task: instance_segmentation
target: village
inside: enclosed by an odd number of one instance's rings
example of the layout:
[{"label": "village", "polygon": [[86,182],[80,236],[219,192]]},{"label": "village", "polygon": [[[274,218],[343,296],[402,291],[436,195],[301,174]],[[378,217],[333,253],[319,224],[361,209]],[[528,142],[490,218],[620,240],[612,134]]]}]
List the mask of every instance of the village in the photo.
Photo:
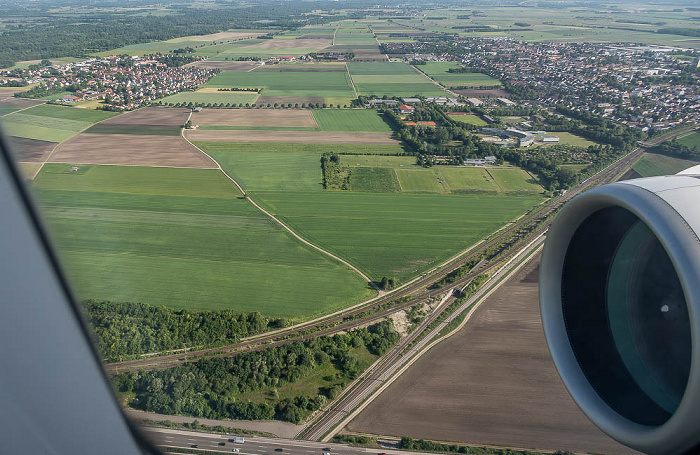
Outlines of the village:
[{"label": "village", "polygon": [[204,83],[216,74],[216,70],[200,68],[193,66],[177,66],[180,64],[201,59],[200,57],[176,58],[172,56],[159,54],[145,57],[118,55],[99,58],[90,58],[77,62],[53,65],[49,63],[32,65],[26,69],[0,70],[0,85],[17,84],[27,85],[38,84],[32,89],[20,95],[24,97],[42,98],[54,101],[73,105],[82,101],[101,100],[100,108],[107,110],[132,110],[157,99],[187,90],[192,90]]},{"label": "village", "polygon": [[[393,55],[400,55],[407,61],[457,61],[500,80],[526,104],[540,106],[551,106],[562,104],[571,109],[598,113],[603,117],[644,131],[665,129],[700,120],[700,61],[696,51],[667,47],[646,45],[548,42],[534,43],[507,38],[456,37],[451,40],[423,39],[416,43],[396,43],[391,46]],[[475,98],[473,105],[481,106],[485,100]]]}]

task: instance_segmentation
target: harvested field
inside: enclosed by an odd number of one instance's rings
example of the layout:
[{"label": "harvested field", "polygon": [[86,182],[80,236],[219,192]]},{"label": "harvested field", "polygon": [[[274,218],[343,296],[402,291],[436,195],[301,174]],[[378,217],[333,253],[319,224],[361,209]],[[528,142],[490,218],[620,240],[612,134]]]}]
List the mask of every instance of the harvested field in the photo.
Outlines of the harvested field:
[{"label": "harvested field", "polygon": [[298,37],[297,39],[323,39],[330,40],[334,39],[332,34],[329,35],[303,35]]},{"label": "harvested field", "polygon": [[583,451],[593,453],[626,454],[636,453],[609,438],[588,421],[572,400],[560,380],[552,362],[544,339],[539,313],[537,280],[539,257],[533,260],[491,296],[474,315],[465,329],[436,347],[412,367],[352,422],[347,427],[352,431],[438,440],[555,450]]},{"label": "harvested field", "polygon": [[17,109],[22,109],[32,107],[40,104],[44,104],[45,102],[41,100],[28,99],[22,98],[16,98],[13,96],[14,92],[0,92],[0,106],[5,107]]},{"label": "harvested field", "polygon": [[164,108],[148,107],[126,113],[99,123],[86,130],[86,133],[110,135],[116,134],[121,135],[151,135],[180,136],[179,127],[185,123],[190,113],[190,109],[178,108]]},{"label": "harvested field", "polygon": [[254,71],[259,72],[345,72],[346,70],[344,66],[328,66],[324,67],[318,66],[311,66],[303,67],[301,66],[295,67],[262,66]]},{"label": "harvested field", "polygon": [[105,121],[100,124],[104,125],[153,126],[169,126],[178,127],[185,123],[190,112],[190,109],[178,108],[165,108],[148,107],[132,111]]},{"label": "harvested field", "polygon": [[467,97],[477,98],[496,97],[506,97],[510,96],[510,93],[502,89],[485,89],[481,90],[477,89],[464,89],[462,90],[453,90],[454,92]]},{"label": "harvested field", "polygon": [[277,127],[311,127],[313,128],[318,126],[311,111],[309,110],[271,110],[249,109],[204,109],[200,112],[192,115],[192,122],[199,125],[216,126],[241,126],[260,127],[264,126]]},{"label": "harvested field", "polygon": [[332,43],[332,39],[268,39],[249,46],[241,46],[239,50],[264,49],[283,49],[287,50],[292,49],[321,49],[330,46]]},{"label": "harvested field", "polygon": [[232,31],[228,32],[221,32],[205,35],[199,35],[189,36],[174,40],[170,41],[177,42],[178,40],[187,41],[201,41],[206,42],[213,41],[230,40],[237,39],[252,38],[259,35],[261,33],[258,31],[249,31],[245,32],[237,31]]},{"label": "harvested field", "polygon": [[239,130],[188,130],[185,134],[190,141],[229,142],[273,142],[296,143],[343,144],[389,144],[387,145],[398,144],[396,140],[391,138],[390,134],[382,133],[350,132],[285,131],[261,131]]},{"label": "harvested field", "polygon": [[257,101],[256,105],[265,105],[269,104],[274,105],[275,103],[287,105],[287,104],[291,103],[292,105],[297,104],[320,104],[320,105],[324,103],[325,98],[321,97],[293,97],[261,96]]},{"label": "harvested field", "polygon": [[57,144],[56,142],[44,141],[26,138],[12,136],[8,136],[17,161],[39,163],[44,162],[50,153]]},{"label": "harvested field", "polygon": [[74,137],[60,145],[51,157],[50,162],[61,163],[102,164],[138,166],[177,167],[200,168],[216,168],[215,163],[180,137],[130,135],[110,134],[88,134],[84,133]]},{"label": "harvested field", "polygon": [[238,61],[218,61],[206,60],[204,61],[199,61],[188,64],[184,66],[192,66],[200,68],[211,69],[216,69],[234,71],[249,71],[258,66],[258,63],[254,62]]}]

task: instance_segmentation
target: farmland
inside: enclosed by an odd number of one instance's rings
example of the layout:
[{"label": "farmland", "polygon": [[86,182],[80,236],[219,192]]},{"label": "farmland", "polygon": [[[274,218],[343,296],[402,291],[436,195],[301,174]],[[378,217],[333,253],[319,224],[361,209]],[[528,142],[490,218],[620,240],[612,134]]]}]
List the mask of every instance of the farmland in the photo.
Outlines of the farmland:
[{"label": "farmland", "polygon": [[248,72],[224,71],[210,80],[205,86],[220,88],[264,88],[264,96],[289,97],[354,97],[354,93],[351,87],[348,74],[339,72],[287,72],[283,73],[273,72],[262,72],[252,71]]},{"label": "farmland", "polygon": [[251,104],[256,102],[259,96],[258,92],[244,91],[216,91],[198,90],[196,91],[187,91],[179,93],[164,98],[158,101],[163,104],[174,103],[172,104],[185,103],[190,103],[202,105],[209,104],[217,104],[221,103],[226,104]]},{"label": "farmland", "polygon": [[500,81],[482,73],[451,73],[447,71],[450,69],[457,69],[462,67],[460,65],[452,62],[429,62],[424,65],[419,65],[418,68],[436,81],[447,87],[501,87]]},{"label": "farmland", "polygon": [[473,125],[479,127],[487,126],[487,123],[478,116],[473,114],[469,114],[465,115],[461,114],[449,114],[449,118],[455,121],[462,123]]},{"label": "farmland", "polygon": [[347,144],[398,145],[398,141],[390,137],[388,133],[314,131],[300,131],[296,130],[278,131],[242,130],[186,130],[186,136],[190,141],[237,142],[261,142],[270,143],[274,142],[287,143]]},{"label": "farmland", "polygon": [[[411,168],[416,158],[408,156],[363,156],[371,147],[364,151],[357,145],[335,145],[329,149],[341,155],[341,162],[353,168],[350,191],[323,191],[319,156],[330,148],[310,144],[209,143],[197,142],[198,146],[211,155],[253,198],[282,219],[307,239],[350,261],[372,277],[395,276],[402,280],[417,274],[469,245],[542,200],[534,190],[529,197],[512,198],[500,195],[498,186],[488,195],[419,194],[399,193],[405,189],[402,172],[426,173],[425,179],[417,181],[410,189],[420,192],[448,193],[443,185],[429,186],[437,178],[434,169]],[[483,169],[459,168],[456,172],[483,172]],[[488,183],[483,176],[475,179],[480,188]],[[467,185],[450,176],[455,185]]]},{"label": "farmland", "polygon": [[679,139],[678,140],[679,143],[686,146],[691,148],[696,147],[700,150],[700,133],[696,132]]},{"label": "farmland", "polygon": [[380,114],[373,110],[314,110],[313,115],[320,129],[324,131],[345,131],[368,132],[392,132],[391,128],[384,120]]},{"label": "farmland", "polygon": [[[235,178],[246,190],[259,191],[284,191],[319,192],[323,191],[320,163],[320,155],[329,149],[328,145],[318,144],[270,143],[218,143],[197,142],[196,144],[215,159],[226,169],[235,169]],[[396,145],[381,146],[352,144],[336,144],[330,149],[337,153],[375,153],[382,152],[388,154],[401,153],[402,149]],[[399,157],[414,162],[414,157]],[[379,158],[368,154],[365,158]],[[396,157],[380,157],[384,158],[398,158]]]},{"label": "farmland", "polygon": [[[371,295],[364,282],[352,272],[301,244],[242,199],[234,186],[218,171],[210,170],[100,166],[81,166],[78,172],[72,172],[69,165],[49,164],[44,167],[33,185],[79,297],[160,304],[177,308],[206,309],[232,309],[236,311],[260,311],[267,315],[303,319],[341,308]],[[325,289],[332,285],[334,292],[330,295]]]},{"label": "farmland", "polygon": [[251,127],[284,127],[297,128],[301,127],[314,128],[318,126],[316,122],[315,117],[309,110],[241,110],[227,109],[223,110],[213,109],[205,109],[194,114],[191,120],[196,124],[203,126],[239,127],[244,128]]},{"label": "farmland", "polygon": [[700,162],[696,161],[687,160],[671,157],[665,155],[650,153],[646,153],[638,162],[634,164],[633,169],[635,171],[643,177],[650,177],[655,176],[675,174],[683,170],[700,164]]},{"label": "farmland", "polygon": [[546,346],[541,326],[537,294],[537,262],[533,261],[496,291],[475,313],[467,326],[459,333],[438,345],[416,363],[348,425],[349,430],[355,432],[429,439],[443,441],[462,441],[477,445],[484,444],[554,450],[573,450],[595,453],[637,454],[609,438],[588,421],[575,404],[559,379]]},{"label": "farmland", "polygon": [[[255,191],[252,196],[282,218],[309,240],[345,258],[376,279],[386,276],[393,276],[403,281],[441,262],[521,214],[540,201],[541,197],[523,197],[423,194],[336,192],[327,192]],[[229,173],[236,174],[234,169],[225,167]]]},{"label": "farmland", "polygon": [[404,63],[380,62],[358,63],[348,63],[348,68],[355,86],[359,94],[367,95],[412,96],[419,94],[425,96],[446,96],[445,91],[408,65]]},{"label": "farmland", "polygon": [[96,134],[152,135],[163,136],[180,136],[180,128],[188,118],[190,109],[168,108],[169,109],[149,107],[136,110],[104,121],[91,127],[85,133]]},{"label": "farmland", "polygon": [[[587,147],[593,145],[598,145],[594,142],[579,136],[566,132],[552,132],[547,135],[550,136],[556,136],[560,138],[560,141],[556,143],[542,143],[538,142],[535,144],[546,146],[550,146],[558,144],[570,145],[574,146]],[[537,139],[540,139],[540,136],[537,136]]]},{"label": "farmland", "polygon": [[118,134],[93,134],[83,133],[61,144],[51,156],[50,162],[63,163],[128,165],[149,166],[170,166],[177,167],[210,168],[216,167],[213,162],[179,136],[156,135]]}]

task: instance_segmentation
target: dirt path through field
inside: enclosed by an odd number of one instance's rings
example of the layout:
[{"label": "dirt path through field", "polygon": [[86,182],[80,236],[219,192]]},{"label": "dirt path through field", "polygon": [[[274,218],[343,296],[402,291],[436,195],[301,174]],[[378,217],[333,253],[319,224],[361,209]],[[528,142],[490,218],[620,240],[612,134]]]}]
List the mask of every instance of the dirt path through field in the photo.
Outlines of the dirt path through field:
[{"label": "dirt path through field", "polygon": [[190,145],[198,150],[204,155],[214,162],[220,171],[232,182],[236,185],[250,203],[278,224],[295,238],[304,244],[345,265],[358,274],[381,294],[383,293],[370,278],[353,265],[341,258],[306,240],[300,236],[279,219],[256,203],[245,191],[242,186],[225,171],[215,159],[191,142],[185,135],[183,130],[182,135],[183,139],[187,141]]}]

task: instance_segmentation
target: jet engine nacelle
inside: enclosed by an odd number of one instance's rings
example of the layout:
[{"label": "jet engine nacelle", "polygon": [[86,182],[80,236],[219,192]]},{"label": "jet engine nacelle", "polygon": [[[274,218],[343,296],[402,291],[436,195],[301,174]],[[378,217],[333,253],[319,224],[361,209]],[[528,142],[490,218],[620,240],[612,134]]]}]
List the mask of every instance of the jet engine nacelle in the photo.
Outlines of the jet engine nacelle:
[{"label": "jet engine nacelle", "polygon": [[578,405],[591,421],[611,437],[632,448],[650,454],[678,454],[698,451],[700,443],[700,165],[676,175],[632,180],[603,186],[583,193],[565,205],[548,232],[540,268],[540,306],[545,335],[556,367],[565,385]]}]

